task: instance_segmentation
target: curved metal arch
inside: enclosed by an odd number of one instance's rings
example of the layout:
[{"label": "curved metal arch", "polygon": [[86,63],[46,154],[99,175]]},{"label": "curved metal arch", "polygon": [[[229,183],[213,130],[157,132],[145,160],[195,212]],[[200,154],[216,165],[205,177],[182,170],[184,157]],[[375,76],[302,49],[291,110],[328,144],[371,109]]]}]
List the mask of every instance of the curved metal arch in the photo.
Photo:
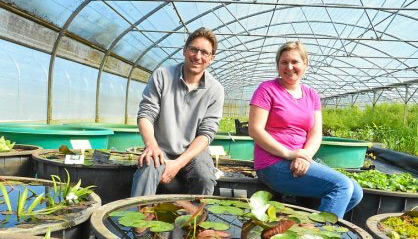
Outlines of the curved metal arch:
[{"label": "curved metal arch", "polygon": [[[354,69],[355,67],[355,66],[351,64],[348,63],[348,62],[338,59],[337,60],[345,64],[353,67]],[[367,75],[371,77],[373,76],[369,75],[366,71],[360,70],[362,71]],[[268,46],[272,46],[274,44],[268,44],[270,45],[266,45]],[[330,56],[328,57],[334,58],[334,56]],[[220,67],[222,67],[228,64],[225,64]],[[379,69],[380,69],[380,67],[376,68]],[[310,45],[312,44],[308,44],[306,45]],[[259,47],[256,47],[253,49],[257,48]],[[262,58],[265,59],[267,58]],[[224,68],[227,69],[229,68]],[[349,72],[344,72],[347,73]],[[335,68],[334,66],[333,68]]]},{"label": "curved metal arch", "polygon": [[[213,29],[215,31],[221,28],[226,25],[236,23],[237,20],[241,20],[255,16],[262,14],[268,13],[272,11],[276,11],[273,9],[267,9],[269,10],[265,10],[253,13],[237,19],[229,22]],[[170,58],[178,52],[180,50],[177,50],[161,61],[153,70],[154,70],[163,64],[166,60]],[[393,35],[389,34],[385,33],[385,34],[394,38],[398,40],[402,40]],[[290,7],[282,7],[284,8],[276,9],[277,11],[289,8],[292,8]],[[329,22],[317,21],[310,21],[313,22],[327,23]],[[404,17],[409,17],[411,16],[400,14],[398,14]],[[349,24],[348,25],[355,27],[359,27],[357,25]],[[259,28],[250,29],[253,30],[257,30],[264,27],[257,27]],[[417,47],[412,44],[404,41],[406,43],[411,45],[412,46]],[[273,26],[279,25],[283,24],[281,23],[277,24],[273,24]],[[342,23],[340,24],[346,25],[348,24],[346,23]],[[234,36],[229,36],[231,37],[224,37],[227,38],[231,38]],[[365,27],[361,27],[368,30],[370,30]],[[300,21],[304,23],[307,21]],[[222,43],[223,40],[218,41]],[[376,24],[376,25],[380,24],[380,22]],[[383,22],[383,21],[384,20],[380,21]],[[388,12],[391,13],[393,12]],[[418,20],[418,19],[414,19],[417,20]]]},{"label": "curved metal arch", "polygon": [[[112,52],[113,49],[120,40],[128,33],[133,29],[135,29],[138,25],[144,21],[149,17],[170,3],[166,2],[159,5],[155,8],[142,17],[133,24],[132,24],[128,21],[125,19],[130,25],[127,29],[122,32],[114,39],[109,47],[106,51],[104,56],[101,61],[99,69],[97,78],[96,93],[96,105],[95,118],[95,122],[99,122],[99,107],[100,95],[101,77],[104,67],[105,64],[108,57]],[[130,78],[128,78],[126,91],[125,112],[125,123],[127,123],[127,118],[128,98],[129,88],[130,82]],[[105,4],[117,13],[119,14],[119,13],[106,3]],[[134,66],[132,66],[133,70]]]},{"label": "curved metal arch", "polygon": [[[361,43],[360,44],[369,48],[376,50],[376,51],[388,56],[392,59],[397,59],[392,56],[388,54],[387,54],[379,49],[373,47],[367,44]],[[260,27],[258,27],[250,30],[258,30],[262,28],[264,28],[264,26]],[[395,38],[396,39],[401,40],[395,36],[389,35],[391,34],[385,34],[387,35]],[[275,25],[290,24],[288,23],[277,23],[279,24],[275,24]],[[408,67],[409,66],[405,64],[399,60],[398,61],[402,64],[403,64]],[[409,44],[417,48],[418,48],[418,46],[414,46],[413,44]],[[301,21],[297,23],[304,23],[304,21]],[[257,38],[257,40],[261,40],[263,38]],[[318,21],[318,23],[323,23],[322,21]],[[332,49],[339,50],[338,48],[334,48]],[[217,59],[218,61],[223,59],[221,58],[222,59]],[[353,27],[358,27],[360,28],[359,26],[355,26]],[[323,34],[322,34],[318,36],[323,36]],[[233,46],[235,47],[239,46],[237,45]],[[254,41],[257,41],[253,39],[251,39]],[[350,41],[353,42],[354,42],[354,40]],[[341,25],[345,25],[347,24],[343,24]],[[256,48],[252,48],[250,49],[254,49]],[[364,27],[360,27],[362,28]],[[271,44],[270,46],[272,46]]]},{"label": "curved metal arch", "polygon": [[[180,48],[175,51],[168,57],[162,60],[153,70],[157,69],[160,66],[167,60],[172,56],[179,52],[182,48]],[[195,17],[199,17],[199,18],[208,14],[222,7],[223,6],[218,6],[216,7],[211,9]],[[253,14],[247,15],[249,17],[257,16],[257,15],[271,12],[272,10],[270,9],[268,10],[266,10],[258,12]],[[217,27],[211,29],[215,32],[227,24],[224,24]],[[226,23],[229,24],[234,23],[237,21],[233,21]],[[218,46],[219,44],[219,43],[223,41],[224,40],[219,40],[221,41],[218,41]],[[239,18],[236,20],[241,20],[245,18]],[[191,23],[189,20],[186,24]],[[171,33],[172,34],[167,34],[169,35],[173,34]],[[288,6],[287,8],[289,8]],[[231,37],[232,39],[232,36]]]},{"label": "curved metal arch", "polygon": [[54,73],[53,75],[55,60],[59,44],[67,29],[74,19],[81,11],[84,7],[88,5],[92,0],[86,0],[80,4],[72,13],[66,21],[62,28],[60,30],[56,40],[55,40],[53,48],[51,54],[48,77],[48,90],[47,111],[47,124],[51,124],[52,114],[52,96],[53,94],[52,89],[53,83],[54,77],[53,79]]},{"label": "curved metal arch", "polygon": [[[373,65],[377,66],[377,69],[385,71],[387,70],[383,68],[368,59],[364,57],[360,57],[360,59],[364,60],[372,64]],[[389,59],[394,59],[393,57],[389,55],[384,52],[383,52],[379,49],[377,49],[373,47],[366,45],[364,45],[371,48],[372,49],[382,53],[389,56]],[[353,68],[355,68],[354,66],[350,64],[346,61],[340,60],[338,59],[341,62],[345,64],[353,66]],[[369,75],[366,71],[360,70],[363,72],[367,75],[371,77],[373,76]],[[220,66],[223,67],[231,63],[226,63]],[[401,82],[397,77],[393,77],[396,79],[400,82]],[[402,62],[399,63],[406,65],[404,66],[410,67],[408,66]],[[336,51],[341,50],[339,49],[335,49]],[[274,44],[271,44],[267,46],[271,46]],[[331,58],[336,59],[338,58],[333,57]],[[256,49],[257,47],[253,48],[251,49]],[[314,45],[312,44],[306,44],[309,45]],[[221,60],[223,59],[219,60],[217,61],[223,61]],[[324,46],[327,47],[328,49],[328,46]],[[331,57],[332,55],[328,56]],[[379,83],[381,82],[376,82]],[[258,47],[259,49],[259,46]]]}]

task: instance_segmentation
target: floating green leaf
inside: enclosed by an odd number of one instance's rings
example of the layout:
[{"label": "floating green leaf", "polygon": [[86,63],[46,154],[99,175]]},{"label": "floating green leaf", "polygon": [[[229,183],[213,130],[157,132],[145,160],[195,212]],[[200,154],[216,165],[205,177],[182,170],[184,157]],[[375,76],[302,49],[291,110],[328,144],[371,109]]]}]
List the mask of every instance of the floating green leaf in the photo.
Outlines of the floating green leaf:
[{"label": "floating green leaf", "polygon": [[335,226],[331,225],[324,225],[322,228],[322,229],[333,232],[339,232],[344,233],[349,231],[350,230],[344,227]]},{"label": "floating green leaf", "polygon": [[[142,219],[145,219],[145,215],[144,215],[141,213],[137,211],[130,211],[124,210],[120,210],[118,211],[114,211],[109,214],[109,216],[114,217],[121,217],[126,216],[130,214],[139,214],[143,216],[139,216],[140,217],[142,217]],[[134,215],[133,217],[138,217],[138,216],[138,215]]]},{"label": "floating green leaf", "polygon": [[258,191],[251,196],[250,201],[251,213],[259,220],[264,222],[268,221],[269,218],[265,212],[269,208],[270,204],[268,204],[269,200],[272,198],[272,194],[266,191]]},{"label": "floating green leaf", "polygon": [[224,223],[216,222],[205,221],[205,222],[200,223],[199,226],[205,229],[209,229],[220,230],[224,231],[229,229],[229,227],[228,225]]},{"label": "floating green leaf", "polygon": [[338,217],[334,214],[332,213],[322,212],[320,213],[313,213],[309,215],[309,219],[313,220],[314,221],[323,223],[325,222],[336,223],[338,221]]},{"label": "floating green leaf", "polygon": [[241,215],[245,212],[240,208],[239,208],[231,206],[218,206],[214,205],[216,206],[211,206],[208,208],[208,212],[209,211],[216,214],[229,213],[235,215]]},{"label": "floating green leaf", "polygon": [[293,232],[289,231],[284,232],[286,233],[281,234],[277,234],[269,238],[272,239],[294,239],[298,238],[297,234]]},{"label": "floating green leaf", "polygon": [[278,211],[282,210],[285,206],[283,206],[285,205],[281,203],[276,201],[268,201],[268,204],[273,205],[277,210]]},{"label": "floating green leaf", "polygon": [[154,232],[161,232],[170,231],[174,229],[174,226],[172,224],[160,221],[147,221],[151,231]]}]

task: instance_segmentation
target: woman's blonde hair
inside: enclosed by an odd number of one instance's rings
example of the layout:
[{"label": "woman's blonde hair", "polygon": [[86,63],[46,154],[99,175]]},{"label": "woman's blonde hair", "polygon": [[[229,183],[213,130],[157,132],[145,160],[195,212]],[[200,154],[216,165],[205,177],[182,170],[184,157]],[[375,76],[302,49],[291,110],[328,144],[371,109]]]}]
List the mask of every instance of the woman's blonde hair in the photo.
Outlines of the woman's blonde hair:
[{"label": "woman's blonde hair", "polygon": [[280,47],[276,55],[276,66],[280,65],[279,64],[279,61],[282,54],[282,53],[287,51],[294,50],[298,51],[302,58],[302,59],[307,66],[308,64],[308,54],[306,49],[304,45],[299,41],[292,41],[284,44]]}]

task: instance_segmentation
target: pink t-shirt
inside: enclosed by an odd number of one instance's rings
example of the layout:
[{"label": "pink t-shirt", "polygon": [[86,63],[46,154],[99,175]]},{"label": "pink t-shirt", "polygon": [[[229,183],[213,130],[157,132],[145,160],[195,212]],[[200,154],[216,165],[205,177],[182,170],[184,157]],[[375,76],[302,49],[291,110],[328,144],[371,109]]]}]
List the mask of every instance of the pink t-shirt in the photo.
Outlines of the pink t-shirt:
[{"label": "pink t-shirt", "polygon": [[[312,128],[314,124],[314,111],[321,111],[320,97],[313,89],[301,84],[302,90],[302,98],[296,99],[284,88],[278,78],[263,82],[254,93],[252,98],[250,104],[264,109],[270,112],[265,127],[266,131],[277,141],[289,149],[299,149],[303,148],[307,138],[307,134]],[[254,167],[256,170],[264,168],[274,164],[282,159],[266,151],[255,143],[254,154]]]}]

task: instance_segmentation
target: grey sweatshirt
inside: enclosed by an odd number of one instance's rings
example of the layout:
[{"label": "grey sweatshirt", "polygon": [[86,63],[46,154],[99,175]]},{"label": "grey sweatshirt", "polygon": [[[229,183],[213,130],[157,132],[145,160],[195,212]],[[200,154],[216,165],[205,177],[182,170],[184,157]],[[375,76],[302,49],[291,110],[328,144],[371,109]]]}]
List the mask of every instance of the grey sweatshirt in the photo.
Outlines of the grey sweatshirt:
[{"label": "grey sweatshirt", "polygon": [[157,69],[150,77],[146,87],[143,92],[143,98],[139,105],[138,119],[145,118],[149,120],[154,126],[155,137],[161,149],[166,153],[172,155],[181,155],[196,137],[200,135],[206,136],[210,143],[213,139],[218,128],[222,114],[224,99],[224,91],[223,87],[212,75],[205,71],[204,76],[197,88],[189,92],[188,88],[183,78],[182,73],[183,63],[180,64]]}]

